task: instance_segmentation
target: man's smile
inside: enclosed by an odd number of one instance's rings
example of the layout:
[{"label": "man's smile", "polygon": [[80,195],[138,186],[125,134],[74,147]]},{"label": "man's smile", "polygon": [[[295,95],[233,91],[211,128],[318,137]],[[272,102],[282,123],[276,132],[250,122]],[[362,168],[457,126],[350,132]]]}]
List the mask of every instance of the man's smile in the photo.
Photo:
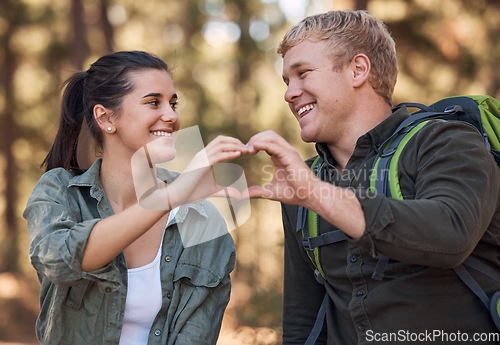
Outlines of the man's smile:
[{"label": "man's smile", "polygon": [[300,108],[297,112],[297,113],[300,117],[306,112],[312,110],[315,106],[317,104],[313,103],[312,104],[308,104]]}]

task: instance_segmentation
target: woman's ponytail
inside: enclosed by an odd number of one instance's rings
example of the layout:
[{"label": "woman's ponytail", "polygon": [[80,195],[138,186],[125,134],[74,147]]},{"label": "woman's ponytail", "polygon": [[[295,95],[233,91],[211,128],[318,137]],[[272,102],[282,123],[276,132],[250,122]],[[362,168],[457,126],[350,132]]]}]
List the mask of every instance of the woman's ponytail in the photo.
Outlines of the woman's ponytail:
[{"label": "woman's ponytail", "polygon": [[87,72],[77,72],[64,83],[65,89],[63,95],[59,128],[52,147],[41,165],[46,167],[46,171],[59,167],[78,173],[82,172],[77,160],[77,146],[80,133],[87,108],[84,104],[84,85]]}]

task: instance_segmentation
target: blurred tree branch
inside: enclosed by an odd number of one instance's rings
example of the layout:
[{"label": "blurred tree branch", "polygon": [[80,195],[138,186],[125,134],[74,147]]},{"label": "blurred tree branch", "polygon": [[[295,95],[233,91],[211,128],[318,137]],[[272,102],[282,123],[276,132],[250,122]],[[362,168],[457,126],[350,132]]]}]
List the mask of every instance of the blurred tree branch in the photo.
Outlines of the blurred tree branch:
[{"label": "blurred tree branch", "polygon": [[113,27],[110,22],[107,15],[109,8],[109,0],[100,0],[100,21],[103,32],[104,38],[104,49],[105,55],[114,51],[114,32]]},{"label": "blurred tree branch", "polygon": [[74,65],[77,70],[82,70],[85,60],[88,55],[86,28],[84,10],[82,0],[72,0],[71,13],[72,21],[73,23],[72,28],[73,32],[72,49],[72,53]]}]

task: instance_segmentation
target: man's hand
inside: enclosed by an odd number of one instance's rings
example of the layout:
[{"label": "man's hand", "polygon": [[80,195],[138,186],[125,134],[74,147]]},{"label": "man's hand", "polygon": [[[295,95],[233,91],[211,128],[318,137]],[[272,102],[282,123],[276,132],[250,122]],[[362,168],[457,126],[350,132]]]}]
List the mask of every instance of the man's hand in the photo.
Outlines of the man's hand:
[{"label": "man's hand", "polygon": [[365,226],[365,220],[363,211],[359,202],[352,190],[335,186],[316,177],[309,167],[304,163],[297,150],[292,147],[287,141],[273,131],[265,131],[252,137],[248,143],[250,153],[255,154],[260,151],[265,151],[270,157],[275,166],[275,170],[272,181],[268,185],[248,187],[248,196],[252,198],[262,198],[276,200],[288,204],[300,205],[315,212],[324,219],[340,229],[353,238],[358,238],[363,234]]},{"label": "man's hand", "polygon": [[252,137],[247,145],[250,147],[251,153],[256,153],[260,151],[264,151],[270,156],[275,167],[275,171],[272,180],[268,185],[262,186],[251,186],[248,191],[250,198],[263,198],[280,201],[289,204],[297,204],[302,205],[307,202],[310,192],[320,181],[313,173],[309,167],[304,163],[297,150],[290,145],[286,140],[273,131],[269,130],[258,134]]}]

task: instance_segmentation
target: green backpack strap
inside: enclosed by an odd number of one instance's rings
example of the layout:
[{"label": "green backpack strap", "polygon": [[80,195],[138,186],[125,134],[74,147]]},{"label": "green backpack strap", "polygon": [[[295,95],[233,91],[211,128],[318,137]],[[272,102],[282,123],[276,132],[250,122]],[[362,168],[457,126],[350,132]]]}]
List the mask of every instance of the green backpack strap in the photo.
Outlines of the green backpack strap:
[{"label": "green backpack strap", "polygon": [[[302,238],[316,238],[318,235],[318,221],[319,216],[313,211],[307,209],[307,228],[302,226]],[[319,251],[319,247],[314,247],[308,246],[306,252],[309,257],[318,271],[316,273],[316,279],[320,279],[317,275],[319,273],[324,280],[326,277],[321,265]],[[318,178],[324,165],[324,163],[319,155],[318,155],[312,163],[311,168],[316,174]]]},{"label": "green backpack strap", "polygon": [[[322,267],[319,248],[323,246],[343,241],[346,239],[344,233],[339,229],[321,234],[319,232],[319,215],[314,212],[303,207],[299,206],[298,210],[296,230],[297,232],[301,231],[302,245],[316,269],[314,273],[316,278],[319,283],[323,284],[326,277],[325,273]],[[321,174],[324,164],[321,158],[318,155],[311,166],[311,168],[316,175],[321,179]]]},{"label": "green backpack strap", "polygon": [[[423,127],[427,124],[429,120],[426,120],[412,126],[411,123],[406,130],[393,138],[388,142],[381,155],[378,155],[373,167],[370,178],[370,190],[373,192],[380,192],[391,197],[399,200],[403,200],[398,177],[398,162],[401,154],[409,140]],[[387,187],[378,187],[379,182],[382,185],[387,185],[388,182],[389,189],[387,191]]]},{"label": "green backpack strap", "polygon": [[[345,234],[339,229],[319,234],[319,216],[314,212],[299,205],[297,220],[296,232],[301,231],[302,239],[302,245],[316,269],[314,273],[317,281],[324,285],[326,275],[322,267],[319,248],[323,246],[339,242],[346,240]],[[372,279],[379,280],[383,280],[385,269],[389,261],[389,258],[381,254],[372,275]],[[316,175],[321,178],[321,172],[324,164],[321,158],[317,156],[310,167]]]}]

